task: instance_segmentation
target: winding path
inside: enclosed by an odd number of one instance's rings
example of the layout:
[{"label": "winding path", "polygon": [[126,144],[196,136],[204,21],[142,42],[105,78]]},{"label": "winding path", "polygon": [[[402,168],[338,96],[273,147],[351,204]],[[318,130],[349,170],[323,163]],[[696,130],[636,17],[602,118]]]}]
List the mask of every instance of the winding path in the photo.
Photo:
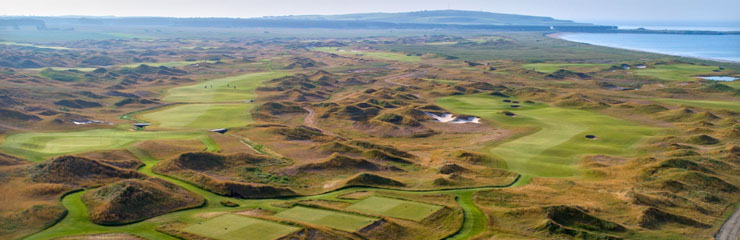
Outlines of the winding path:
[{"label": "winding path", "polygon": [[715,236],[715,240],[736,240],[740,239],[740,206],[730,218],[724,223]]}]

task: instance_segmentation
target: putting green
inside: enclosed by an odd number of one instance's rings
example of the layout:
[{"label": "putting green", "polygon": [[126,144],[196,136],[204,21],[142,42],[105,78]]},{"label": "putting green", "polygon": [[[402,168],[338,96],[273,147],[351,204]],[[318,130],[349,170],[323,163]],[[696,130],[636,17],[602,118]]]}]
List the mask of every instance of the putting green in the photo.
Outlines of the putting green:
[{"label": "putting green", "polygon": [[183,229],[184,231],[208,238],[227,240],[234,239],[276,239],[297,231],[301,228],[286,225],[268,221],[238,215],[227,214],[209,220],[204,222],[191,225]]},{"label": "putting green", "polygon": [[411,56],[404,54],[400,53],[388,52],[374,52],[358,51],[349,49],[345,49],[332,47],[319,47],[312,50],[342,55],[362,57],[366,57],[376,59],[393,61],[410,62],[417,62],[421,61],[421,56]]},{"label": "putting green", "polygon": [[294,221],[325,226],[349,232],[354,232],[359,230],[368,225],[373,223],[379,219],[369,217],[329,210],[318,209],[298,206],[292,208],[274,215],[275,217]]},{"label": "putting green", "polygon": [[112,129],[98,129],[92,130],[72,132],[30,133],[21,133],[8,136],[0,145],[0,148],[3,152],[24,157],[32,161],[39,161],[51,156],[99,150],[120,148],[135,142],[147,140],[166,139],[185,139],[197,137],[203,133],[183,132],[163,132],[135,131]]},{"label": "putting green", "polygon": [[696,80],[696,75],[709,74],[713,73],[713,70],[717,70],[720,69],[716,66],[690,65],[689,64],[674,64],[670,65],[655,65],[654,68],[642,69],[633,69],[632,71],[636,74],[645,76],[649,76],[664,80],[675,81],[692,81]]},{"label": "putting green", "polygon": [[376,214],[386,216],[416,221],[420,221],[443,208],[442,206],[417,202],[383,197],[370,197],[348,207],[347,209],[356,211]]},{"label": "putting green", "polygon": [[532,69],[535,71],[545,73],[552,73],[562,69],[580,72],[594,72],[602,70],[610,67],[610,64],[589,64],[585,63],[581,64],[559,63],[535,63],[533,64],[526,64],[522,65],[522,68],[527,69]]},{"label": "putting green", "polygon": [[152,127],[170,129],[205,129],[226,128],[242,126],[253,121],[249,111],[255,105],[251,103],[235,103],[233,104],[191,104],[177,105],[170,107],[140,114],[139,119],[152,122]]},{"label": "putting green", "polygon": [[176,102],[228,102],[249,100],[256,98],[255,89],[265,81],[287,75],[285,73],[273,72],[259,72],[210,80],[202,83],[169,89],[163,101]]},{"label": "putting green", "polygon": [[662,98],[652,99],[655,101],[668,104],[679,105],[686,105],[696,107],[714,109],[724,109],[733,111],[740,112],[740,102],[736,101],[728,101],[706,100],[694,100],[676,99]]},{"label": "putting green", "polygon": [[[634,145],[642,139],[655,133],[656,129],[590,111],[564,108],[553,107],[543,104],[520,104],[521,108],[511,108],[509,103],[503,103],[501,98],[488,95],[478,94],[440,98],[437,102],[440,106],[458,113],[480,116],[486,120],[498,123],[510,128],[523,127],[534,127],[538,129],[536,132],[489,148],[492,154],[506,161],[508,168],[521,174],[539,177],[564,177],[578,175],[579,171],[576,167],[579,162],[579,157],[587,154],[628,155],[632,154]],[[509,117],[500,113],[503,109],[515,113],[517,117]],[[584,135],[595,135],[597,139],[587,139]]]}]

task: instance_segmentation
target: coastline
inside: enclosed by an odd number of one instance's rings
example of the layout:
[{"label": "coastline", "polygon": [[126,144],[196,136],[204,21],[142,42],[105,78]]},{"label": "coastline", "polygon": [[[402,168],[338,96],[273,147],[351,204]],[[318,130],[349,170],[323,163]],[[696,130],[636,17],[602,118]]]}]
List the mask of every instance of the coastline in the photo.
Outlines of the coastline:
[{"label": "coastline", "polygon": [[612,48],[633,51],[665,55],[678,57],[682,57],[719,62],[736,64],[740,64],[740,60],[736,61],[733,60],[702,57],[685,55],[668,53],[663,52],[640,49],[625,47],[619,47],[588,43],[570,40],[563,37],[566,35],[571,34],[620,34],[618,33],[592,33],[570,32],[557,32],[555,33],[545,34],[545,36],[556,39],[572,42],[592,45]]}]

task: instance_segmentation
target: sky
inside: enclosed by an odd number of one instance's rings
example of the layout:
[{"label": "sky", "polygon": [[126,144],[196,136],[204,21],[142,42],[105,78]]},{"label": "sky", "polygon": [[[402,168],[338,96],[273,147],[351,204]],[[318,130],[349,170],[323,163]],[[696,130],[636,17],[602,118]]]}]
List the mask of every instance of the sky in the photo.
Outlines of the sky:
[{"label": "sky", "polygon": [[378,12],[396,12],[449,9],[470,10],[554,17],[553,18],[596,23],[608,23],[683,22],[729,22],[740,23],[740,0],[555,0],[366,0],[362,1],[352,0],[2,0],[0,15],[49,16],[81,15],[90,16],[158,16],[181,17],[238,17],[243,18],[267,16],[299,15],[310,14],[332,14]]}]

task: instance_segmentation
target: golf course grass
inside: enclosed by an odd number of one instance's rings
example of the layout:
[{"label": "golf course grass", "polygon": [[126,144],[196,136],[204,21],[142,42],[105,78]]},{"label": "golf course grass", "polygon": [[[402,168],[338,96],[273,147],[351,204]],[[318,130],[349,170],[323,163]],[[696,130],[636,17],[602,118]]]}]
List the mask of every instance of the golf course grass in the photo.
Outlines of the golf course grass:
[{"label": "golf course grass", "polygon": [[0,147],[4,152],[24,157],[32,161],[39,161],[52,156],[75,153],[109,149],[121,148],[133,143],[140,141],[162,139],[192,139],[204,133],[186,132],[163,132],[141,131],[114,129],[96,129],[94,130],[78,131],[74,132],[22,133],[11,135],[7,137],[0,143]]},{"label": "golf course grass", "polygon": [[695,76],[704,74],[708,74],[713,73],[713,70],[718,70],[718,66],[689,65],[691,64],[673,64],[669,65],[655,65],[654,68],[642,69],[637,69],[631,70],[636,74],[645,76],[649,76],[664,80],[673,81],[692,81],[697,80]]},{"label": "golf course grass", "polygon": [[183,229],[184,231],[208,238],[228,240],[229,239],[263,239],[267,240],[276,239],[297,231],[301,229],[296,227],[244,216],[229,214],[216,217],[202,223],[193,224]]},{"label": "golf course grass", "polygon": [[163,100],[170,102],[188,102],[192,103],[221,102],[229,102],[251,100],[256,98],[255,88],[259,86],[265,81],[287,75],[285,73],[273,72],[261,72],[259,73],[252,73],[235,76],[210,80],[202,83],[169,89]]},{"label": "golf course grass", "polygon": [[[88,216],[88,211],[81,198],[85,191],[68,194],[62,198],[62,204],[68,210],[68,214],[56,224],[24,239],[51,239],[68,236],[109,233],[128,233],[150,239],[178,239],[158,231],[157,227],[164,222],[174,221],[189,224],[186,228],[198,223],[207,221],[197,215],[204,213],[238,211],[247,209],[258,208],[274,211],[288,212],[283,214],[284,218],[302,222],[315,223],[319,225],[329,224],[328,227],[342,227],[348,230],[361,228],[377,220],[376,219],[352,214],[333,211],[296,207],[286,210],[271,205],[277,200],[269,199],[238,199],[220,196],[178,179],[154,173],[151,169],[158,161],[145,151],[135,147],[126,148],[145,164],[137,170],[141,173],[151,177],[157,177],[182,187],[205,198],[207,202],[202,207],[183,210],[167,214],[139,222],[118,226],[103,226],[92,223]],[[464,214],[464,222],[460,230],[449,239],[467,239],[485,230],[486,224],[486,217],[474,203],[472,197],[477,190],[493,189],[490,187],[466,189],[456,190],[424,191],[420,192],[384,189],[384,191],[418,195],[437,194],[455,194]],[[299,198],[338,200],[338,196],[357,191],[374,191],[378,189],[359,187]],[[227,200],[240,204],[237,208],[225,207],[218,203],[223,200]],[[281,225],[280,231],[288,229]],[[243,238],[236,239],[262,239],[260,238]]]},{"label": "golf course grass", "polygon": [[487,217],[482,211],[482,210],[475,205],[473,198],[474,191],[465,191],[467,192],[462,192],[456,195],[456,200],[463,210],[464,218],[463,226],[461,228],[457,233],[446,239],[453,240],[458,240],[469,239],[483,232],[486,228]]},{"label": "golf course grass", "polygon": [[706,100],[694,100],[676,99],[662,98],[652,99],[652,100],[657,102],[675,105],[684,105],[703,108],[712,109],[721,109],[730,110],[736,112],[740,112],[740,102],[734,101],[728,101]]},{"label": "golf course grass", "polygon": [[416,221],[420,221],[443,208],[441,206],[435,205],[411,201],[382,197],[377,197],[373,196],[363,200],[348,207],[347,209],[360,212],[371,213],[391,217]]},{"label": "golf course grass", "polygon": [[[521,174],[537,177],[565,177],[578,175],[577,165],[581,156],[589,154],[626,155],[633,153],[633,146],[644,137],[652,135],[655,129],[605,115],[589,111],[565,108],[551,107],[545,104],[524,104],[519,108],[511,108],[510,104],[502,102],[502,98],[481,94],[472,95],[452,96],[438,99],[437,103],[441,106],[456,113],[478,116],[485,120],[490,121],[506,126],[530,126],[538,129],[533,133],[489,148],[490,153],[505,161],[509,169]],[[509,117],[499,112],[505,110],[515,113],[517,117]],[[595,135],[597,139],[586,139],[584,135]]]},{"label": "golf course grass", "polygon": [[421,61],[421,56],[410,56],[402,53],[386,52],[381,52],[359,51],[355,50],[338,48],[334,47],[319,47],[311,50],[349,56],[366,57],[368,58],[393,61],[408,62],[417,62]]},{"label": "golf course grass", "polygon": [[255,104],[249,103],[234,103],[232,104],[191,104],[177,105],[140,114],[138,118],[152,123],[152,128],[177,129],[205,129],[226,128],[242,126],[253,121],[249,112]]},{"label": "golf course grass", "polygon": [[539,72],[546,73],[552,73],[562,69],[579,72],[596,72],[610,67],[610,64],[595,64],[585,63],[581,64],[561,63],[535,63],[531,64],[526,64],[522,65],[522,68]]},{"label": "golf course grass", "polygon": [[366,226],[372,224],[379,219],[348,213],[298,206],[296,206],[288,210],[279,213],[273,216],[279,218],[294,221],[330,227],[332,228],[349,232],[354,232],[359,230]]}]

